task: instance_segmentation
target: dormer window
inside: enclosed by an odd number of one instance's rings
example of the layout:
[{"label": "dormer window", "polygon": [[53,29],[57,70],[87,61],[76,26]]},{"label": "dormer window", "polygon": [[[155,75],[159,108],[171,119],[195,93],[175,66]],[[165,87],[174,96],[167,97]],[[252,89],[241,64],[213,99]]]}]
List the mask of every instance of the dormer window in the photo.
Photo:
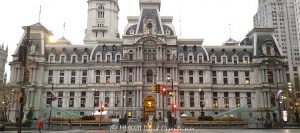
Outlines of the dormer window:
[{"label": "dormer window", "polygon": [[233,57],[233,63],[236,64],[238,63],[238,58],[237,57]]},{"label": "dormer window", "polygon": [[244,57],[243,62],[245,64],[249,64],[249,57]]},{"label": "dormer window", "polygon": [[198,57],[199,63],[202,63],[203,59],[202,55],[201,55]]},{"label": "dormer window", "polygon": [[121,55],[117,55],[117,62],[120,62],[121,59]]},{"label": "dormer window", "polygon": [[99,11],[98,14],[98,18],[104,18],[104,11]]},{"label": "dormer window", "polygon": [[98,64],[101,60],[101,55],[97,55],[96,57],[96,61]]},{"label": "dormer window", "polygon": [[191,55],[189,55],[189,63],[193,63],[193,56]]},{"label": "dormer window", "polygon": [[107,63],[110,63],[111,61],[111,55],[107,55]]},{"label": "dormer window", "polygon": [[61,56],[61,62],[62,64],[65,63],[65,56]]},{"label": "dormer window", "polygon": [[216,58],[214,57],[212,57],[212,64],[215,64],[216,60]]},{"label": "dormer window", "polygon": [[84,56],[83,57],[83,63],[87,63],[88,59],[88,56],[86,55]]},{"label": "dormer window", "polygon": [[267,52],[267,56],[271,56],[271,48],[269,47],[266,48]]},{"label": "dormer window", "polygon": [[77,61],[77,57],[78,56],[74,55],[72,57],[72,63],[78,62]]},{"label": "dormer window", "polygon": [[50,63],[54,62],[54,56],[52,55],[49,57],[49,61]]},{"label": "dormer window", "polygon": [[224,65],[225,64],[227,63],[227,58],[226,57],[222,57],[222,61]]}]

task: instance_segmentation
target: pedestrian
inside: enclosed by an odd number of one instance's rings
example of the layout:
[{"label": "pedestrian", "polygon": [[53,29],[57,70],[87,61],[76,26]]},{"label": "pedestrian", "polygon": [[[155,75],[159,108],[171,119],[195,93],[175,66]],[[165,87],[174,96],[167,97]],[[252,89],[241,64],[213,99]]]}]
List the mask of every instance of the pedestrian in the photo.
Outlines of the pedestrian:
[{"label": "pedestrian", "polygon": [[43,124],[42,120],[39,120],[37,124],[38,128],[38,132],[41,133],[41,131],[43,128]]},{"label": "pedestrian", "polygon": [[72,129],[72,126],[71,119],[69,119],[69,128]]}]

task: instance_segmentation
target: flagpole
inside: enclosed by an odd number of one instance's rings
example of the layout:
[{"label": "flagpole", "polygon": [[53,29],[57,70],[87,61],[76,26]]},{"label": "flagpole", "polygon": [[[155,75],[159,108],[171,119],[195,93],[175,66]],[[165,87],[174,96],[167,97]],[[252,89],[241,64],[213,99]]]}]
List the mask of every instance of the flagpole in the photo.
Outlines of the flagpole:
[{"label": "flagpole", "polygon": [[39,21],[38,21],[40,24],[41,12],[41,6],[40,4],[39,16]]}]

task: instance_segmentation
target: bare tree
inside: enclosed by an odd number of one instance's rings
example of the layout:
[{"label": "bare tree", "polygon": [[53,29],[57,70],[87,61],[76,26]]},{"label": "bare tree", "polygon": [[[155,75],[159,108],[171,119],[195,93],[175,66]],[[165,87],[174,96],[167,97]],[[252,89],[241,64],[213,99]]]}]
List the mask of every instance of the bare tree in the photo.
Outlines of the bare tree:
[{"label": "bare tree", "polygon": [[0,121],[7,121],[8,117],[8,110],[9,112],[11,107],[12,109],[17,102],[18,102],[17,98],[20,91],[20,88],[16,86],[7,85],[1,84],[0,87]]}]

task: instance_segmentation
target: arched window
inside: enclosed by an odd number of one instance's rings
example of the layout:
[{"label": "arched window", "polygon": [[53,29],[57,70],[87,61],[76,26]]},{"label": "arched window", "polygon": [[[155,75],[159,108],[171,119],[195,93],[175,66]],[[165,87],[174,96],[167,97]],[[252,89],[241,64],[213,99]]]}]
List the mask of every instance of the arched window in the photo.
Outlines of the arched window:
[{"label": "arched window", "polygon": [[147,81],[148,83],[152,83],[153,81],[153,71],[152,70],[148,70],[147,73]]},{"label": "arched window", "polygon": [[148,55],[147,57],[148,53],[147,55],[147,50],[144,50],[143,57],[145,62],[146,60],[147,62]]},{"label": "arched window", "polygon": [[153,60],[152,54],[151,50],[148,50],[148,60]]},{"label": "arched window", "polygon": [[271,56],[271,48],[269,47],[266,48],[267,52],[267,55],[270,56]]},{"label": "arched window", "polygon": [[268,79],[268,83],[273,84],[274,83],[273,72],[272,71],[268,71],[267,75]]},{"label": "arched window", "polygon": [[152,54],[153,56],[153,60],[156,60],[156,50],[153,50]]},{"label": "arched window", "polygon": [[131,49],[129,55],[129,60],[133,60],[133,51]]},{"label": "arched window", "polygon": [[147,24],[147,34],[151,35],[152,33],[152,28],[153,26],[151,22]]}]

